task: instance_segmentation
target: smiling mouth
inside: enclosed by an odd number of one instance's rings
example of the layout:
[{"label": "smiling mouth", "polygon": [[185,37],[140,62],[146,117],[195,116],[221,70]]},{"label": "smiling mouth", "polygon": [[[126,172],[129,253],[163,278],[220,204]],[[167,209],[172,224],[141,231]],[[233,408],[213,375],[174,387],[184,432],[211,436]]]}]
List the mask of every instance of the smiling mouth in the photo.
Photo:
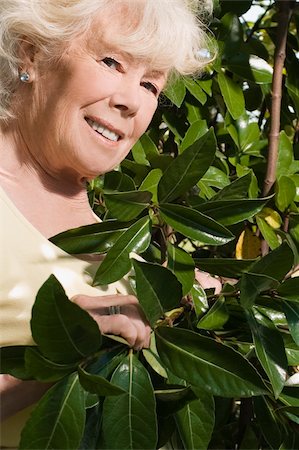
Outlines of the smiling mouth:
[{"label": "smiling mouth", "polygon": [[122,137],[122,136],[114,131],[106,127],[102,124],[87,117],[84,117],[86,121],[93,130],[104,137],[108,140],[114,142],[116,142],[123,138]]}]

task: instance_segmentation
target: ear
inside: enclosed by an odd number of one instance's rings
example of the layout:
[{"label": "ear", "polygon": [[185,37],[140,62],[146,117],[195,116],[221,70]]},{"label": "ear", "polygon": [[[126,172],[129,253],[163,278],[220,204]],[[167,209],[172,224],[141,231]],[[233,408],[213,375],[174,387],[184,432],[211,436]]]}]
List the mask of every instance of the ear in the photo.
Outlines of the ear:
[{"label": "ear", "polygon": [[24,36],[20,41],[18,54],[21,61],[20,66],[20,72],[28,72],[30,75],[30,81],[34,80],[36,72],[37,56],[39,49],[33,44]]}]

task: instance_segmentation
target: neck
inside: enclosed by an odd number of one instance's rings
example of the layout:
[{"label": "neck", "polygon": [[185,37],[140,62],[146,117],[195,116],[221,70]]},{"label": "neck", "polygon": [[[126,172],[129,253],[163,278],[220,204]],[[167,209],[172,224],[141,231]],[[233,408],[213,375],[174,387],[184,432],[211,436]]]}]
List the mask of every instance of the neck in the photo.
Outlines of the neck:
[{"label": "neck", "polygon": [[45,236],[49,237],[68,229],[92,223],[96,221],[88,201],[85,180],[67,171],[63,171],[52,175],[29,159],[24,157],[24,152],[19,150],[12,140],[7,140],[0,133],[0,184],[15,205],[26,218],[36,228]]}]

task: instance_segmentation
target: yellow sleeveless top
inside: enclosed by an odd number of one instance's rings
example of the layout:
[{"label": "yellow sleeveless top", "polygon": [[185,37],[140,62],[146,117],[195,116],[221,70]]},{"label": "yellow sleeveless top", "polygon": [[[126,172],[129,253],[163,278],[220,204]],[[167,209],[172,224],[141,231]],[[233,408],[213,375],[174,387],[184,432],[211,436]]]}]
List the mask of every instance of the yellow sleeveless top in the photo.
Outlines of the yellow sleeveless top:
[{"label": "yellow sleeveless top", "polygon": [[[66,253],[50,242],[33,227],[13,204],[1,187],[0,190],[0,272],[1,276],[0,289],[0,304],[1,308],[0,321],[0,346],[27,345],[33,345],[30,328],[31,309],[38,291],[41,286],[51,274],[55,275],[64,288],[69,298],[77,294],[94,295],[109,295],[118,293],[123,294],[131,293],[128,282],[124,279],[108,286],[101,286],[96,288],[91,286],[93,275],[99,263],[91,263],[80,260]],[[30,407],[1,423],[0,446],[6,448],[13,448],[18,446],[21,431],[33,407]]]}]

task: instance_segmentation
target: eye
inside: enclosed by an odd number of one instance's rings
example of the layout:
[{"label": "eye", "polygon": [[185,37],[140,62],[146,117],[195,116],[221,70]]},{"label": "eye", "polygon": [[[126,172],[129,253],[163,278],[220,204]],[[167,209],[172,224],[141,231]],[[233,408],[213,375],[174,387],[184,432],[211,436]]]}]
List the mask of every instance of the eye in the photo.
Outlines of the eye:
[{"label": "eye", "polygon": [[149,82],[142,82],[141,84],[143,87],[151,92],[156,96],[158,96],[159,91],[158,90],[158,89],[153,83]]},{"label": "eye", "polygon": [[105,65],[111,68],[116,70],[120,70],[121,66],[119,62],[114,59],[110,57],[105,57],[102,61]]}]

